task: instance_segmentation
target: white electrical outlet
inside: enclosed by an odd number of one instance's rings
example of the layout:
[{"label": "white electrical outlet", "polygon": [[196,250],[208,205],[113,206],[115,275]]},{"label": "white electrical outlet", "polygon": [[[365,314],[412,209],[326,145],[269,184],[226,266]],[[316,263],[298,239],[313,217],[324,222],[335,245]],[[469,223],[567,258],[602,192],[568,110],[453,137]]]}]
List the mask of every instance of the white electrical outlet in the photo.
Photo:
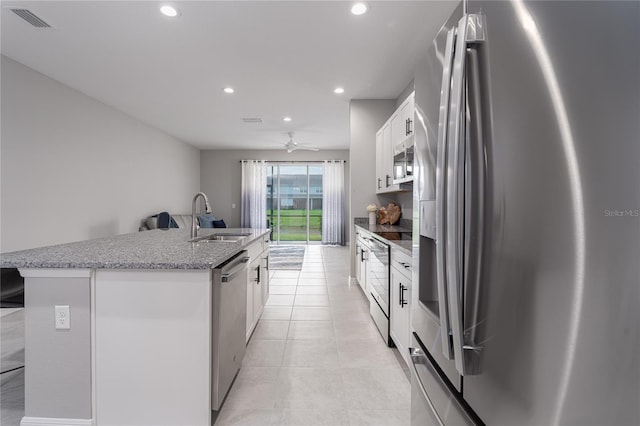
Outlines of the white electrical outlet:
[{"label": "white electrical outlet", "polygon": [[70,312],[69,305],[55,305],[55,329],[70,329]]}]

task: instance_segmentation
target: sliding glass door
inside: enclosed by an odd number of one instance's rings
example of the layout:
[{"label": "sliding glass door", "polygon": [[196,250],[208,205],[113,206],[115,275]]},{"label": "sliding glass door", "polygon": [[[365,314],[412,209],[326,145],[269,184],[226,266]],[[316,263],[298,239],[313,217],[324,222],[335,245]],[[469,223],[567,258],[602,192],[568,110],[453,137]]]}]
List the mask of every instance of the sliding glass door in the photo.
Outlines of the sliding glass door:
[{"label": "sliding glass door", "polygon": [[267,218],[272,231],[272,240],[278,242],[298,242],[305,243],[322,241],[322,172],[323,168],[321,164],[290,163],[284,164],[267,163]]}]

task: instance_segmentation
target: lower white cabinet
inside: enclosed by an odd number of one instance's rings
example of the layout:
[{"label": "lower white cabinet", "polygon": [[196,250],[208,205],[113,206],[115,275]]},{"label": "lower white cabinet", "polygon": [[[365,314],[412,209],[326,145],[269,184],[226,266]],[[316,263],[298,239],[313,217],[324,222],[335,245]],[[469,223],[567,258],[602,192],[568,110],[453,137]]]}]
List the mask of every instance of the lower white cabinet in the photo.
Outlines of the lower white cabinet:
[{"label": "lower white cabinet", "polygon": [[267,300],[269,296],[269,277],[270,273],[269,268],[269,242],[268,239],[265,243],[265,248],[262,254],[262,266],[261,279],[262,301],[262,306],[266,305]]},{"label": "lower white cabinet", "polygon": [[392,247],[391,252],[390,285],[390,335],[406,363],[410,365],[408,350],[410,339],[410,320],[411,298],[411,258],[404,253],[397,250]]},{"label": "lower white cabinet", "polygon": [[355,269],[355,273],[357,281],[360,286],[365,294],[368,294],[366,285],[367,275],[367,250],[362,239],[362,232],[356,228],[356,246]]},{"label": "lower white cabinet", "polygon": [[267,234],[264,240],[253,243],[247,249],[250,258],[249,263],[247,277],[247,309],[246,332],[246,341],[248,341],[261,316],[269,294],[269,272],[268,268],[269,248],[269,238]]}]

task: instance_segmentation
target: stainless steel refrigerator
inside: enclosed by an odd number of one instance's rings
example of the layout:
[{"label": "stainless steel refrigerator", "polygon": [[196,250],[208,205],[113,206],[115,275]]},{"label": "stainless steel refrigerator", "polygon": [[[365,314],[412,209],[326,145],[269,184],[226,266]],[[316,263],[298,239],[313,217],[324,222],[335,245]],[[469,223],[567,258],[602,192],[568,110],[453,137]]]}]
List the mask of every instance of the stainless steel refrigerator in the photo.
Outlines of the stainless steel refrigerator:
[{"label": "stainless steel refrigerator", "polygon": [[519,1],[472,1],[461,3],[430,45],[415,76],[416,130],[416,181],[414,185],[414,261],[412,323],[412,424],[565,425],[639,425],[640,417],[640,1]]}]

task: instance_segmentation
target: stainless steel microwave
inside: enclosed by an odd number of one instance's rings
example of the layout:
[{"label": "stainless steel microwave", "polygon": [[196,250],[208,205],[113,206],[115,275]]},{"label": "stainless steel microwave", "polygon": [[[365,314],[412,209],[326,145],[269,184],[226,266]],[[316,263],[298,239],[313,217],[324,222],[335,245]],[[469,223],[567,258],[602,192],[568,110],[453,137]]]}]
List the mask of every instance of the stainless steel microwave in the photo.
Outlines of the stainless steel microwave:
[{"label": "stainless steel microwave", "polygon": [[414,142],[413,138],[409,138],[398,144],[394,147],[393,168],[393,184],[399,184],[413,181],[414,146]]}]

